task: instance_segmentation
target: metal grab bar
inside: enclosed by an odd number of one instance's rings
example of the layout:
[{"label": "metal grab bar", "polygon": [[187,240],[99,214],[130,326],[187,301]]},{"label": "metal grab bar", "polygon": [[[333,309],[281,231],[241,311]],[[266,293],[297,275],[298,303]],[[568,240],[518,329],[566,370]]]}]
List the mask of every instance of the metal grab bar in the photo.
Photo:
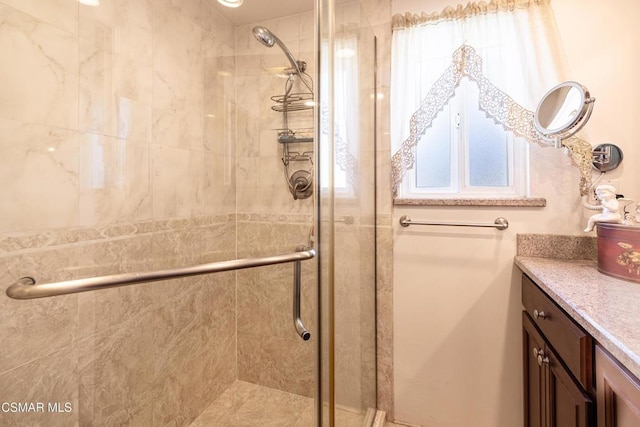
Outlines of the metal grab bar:
[{"label": "metal grab bar", "polygon": [[436,222],[412,221],[411,218],[406,215],[400,216],[399,222],[401,226],[406,227],[413,225],[421,225],[444,226],[450,226],[473,227],[486,227],[495,228],[499,230],[504,230],[508,228],[509,224],[506,218],[500,217],[495,220],[493,224],[477,223],[458,223]]},{"label": "metal grab bar", "polygon": [[[295,261],[294,264],[293,293],[293,321],[295,329],[299,336],[305,341],[310,339],[311,335],[305,327],[301,319],[301,261]],[[298,246],[295,251],[304,251],[309,249],[304,246]]]},{"label": "metal grab bar", "polygon": [[35,279],[28,277],[21,278],[7,288],[6,293],[9,297],[16,299],[31,299],[70,294],[123,286],[149,282],[221,272],[294,262],[302,261],[314,258],[317,254],[313,248],[305,248],[306,250],[280,255],[247,259],[241,259],[211,263],[179,268],[137,273],[128,273],[65,281],[45,284],[37,284]]}]

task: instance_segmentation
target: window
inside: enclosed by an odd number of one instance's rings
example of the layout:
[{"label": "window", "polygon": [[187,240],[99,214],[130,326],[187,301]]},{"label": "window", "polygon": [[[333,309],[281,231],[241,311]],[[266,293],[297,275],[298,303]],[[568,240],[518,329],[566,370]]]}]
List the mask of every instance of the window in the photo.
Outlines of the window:
[{"label": "window", "polygon": [[560,80],[562,61],[553,47],[557,41],[548,0],[515,0],[495,3],[495,8],[471,7],[446,8],[442,13],[403,14],[394,16],[391,59],[391,131],[393,192],[396,198],[518,198],[527,196],[527,142],[540,143],[540,137],[533,125],[533,111],[540,96]]},{"label": "window", "polygon": [[525,195],[526,168],[526,147],[509,132],[478,108],[479,102],[479,86],[464,77],[453,98],[436,117],[416,146],[415,166],[409,173],[402,190],[403,195],[409,195],[413,197],[460,198],[468,198],[521,197]]}]

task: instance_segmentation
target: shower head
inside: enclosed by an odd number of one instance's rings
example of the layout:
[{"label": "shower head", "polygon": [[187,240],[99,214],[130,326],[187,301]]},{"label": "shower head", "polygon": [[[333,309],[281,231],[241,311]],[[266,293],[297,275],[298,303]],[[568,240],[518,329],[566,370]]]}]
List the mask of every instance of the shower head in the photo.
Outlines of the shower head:
[{"label": "shower head", "polygon": [[289,50],[279,38],[268,29],[262,26],[253,27],[252,32],[254,36],[259,42],[267,47],[273,47],[275,43],[280,47],[290,62],[293,68],[299,75],[306,68],[306,64],[301,61],[297,61],[293,56]]},{"label": "shower head", "polygon": [[259,42],[268,47],[272,47],[274,45],[276,37],[271,31],[264,27],[260,26],[255,26],[252,30],[253,35]]}]

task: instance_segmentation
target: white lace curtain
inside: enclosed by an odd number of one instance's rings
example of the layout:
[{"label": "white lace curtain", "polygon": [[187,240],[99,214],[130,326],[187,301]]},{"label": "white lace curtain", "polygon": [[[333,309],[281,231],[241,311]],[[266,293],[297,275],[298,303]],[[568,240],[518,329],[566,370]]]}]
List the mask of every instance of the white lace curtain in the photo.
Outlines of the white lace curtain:
[{"label": "white lace curtain", "polygon": [[[559,43],[552,11],[547,0],[493,0],[489,3],[481,2],[445,9],[441,14],[396,15],[393,20],[391,94],[391,132],[393,185],[396,196],[399,184],[406,171],[413,168],[415,146],[420,140],[418,120],[428,127],[440,107],[448,102],[461,78],[468,77],[480,86],[485,85],[485,97],[493,97],[486,104],[511,105],[502,111],[503,119],[498,118],[485,108],[485,113],[511,131],[517,122],[530,122],[538,101],[545,92],[564,77],[562,57],[557,50]],[[542,141],[525,128],[519,135],[534,143]],[[476,64],[466,64],[467,58],[474,58]],[[466,45],[473,49],[460,49]],[[460,54],[473,51],[473,55]]]}]

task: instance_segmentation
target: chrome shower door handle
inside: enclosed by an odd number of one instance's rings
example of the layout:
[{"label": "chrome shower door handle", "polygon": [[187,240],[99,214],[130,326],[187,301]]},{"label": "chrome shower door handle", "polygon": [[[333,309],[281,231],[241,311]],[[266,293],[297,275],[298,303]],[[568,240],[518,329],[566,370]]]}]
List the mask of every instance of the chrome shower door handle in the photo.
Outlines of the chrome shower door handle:
[{"label": "chrome shower door handle", "polygon": [[[296,332],[305,341],[309,340],[311,335],[305,327],[301,319],[301,270],[302,272],[301,261],[295,261],[294,264],[293,293],[293,321]],[[296,249],[297,252],[308,250],[308,248],[304,246],[298,246]]]}]

